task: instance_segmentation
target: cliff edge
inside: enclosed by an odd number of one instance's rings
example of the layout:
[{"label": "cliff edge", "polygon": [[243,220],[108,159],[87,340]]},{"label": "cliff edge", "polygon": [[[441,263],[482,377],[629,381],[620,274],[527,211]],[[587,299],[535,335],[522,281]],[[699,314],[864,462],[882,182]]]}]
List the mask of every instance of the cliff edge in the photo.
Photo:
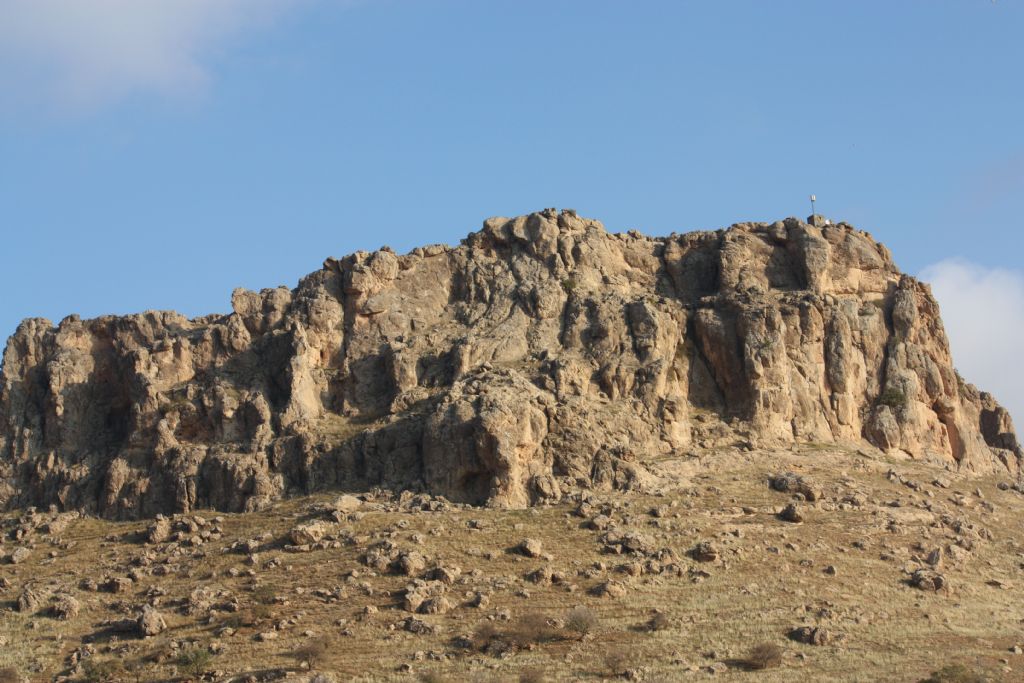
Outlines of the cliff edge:
[{"label": "cliff edge", "polygon": [[991,396],[964,382],[954,369],[937,305],[927,285],[899,272],[886,248],[850,225],[789,219],[658,238],[606,232],[601,224],[568,211],[547,210],[524,217],[489,219],[457,247],[429,246],[399,256],[387,248],[329,260],[292,290],[234,291],[231,314],[189,319],[170,311],[83,320],[24,320],[5,348],[0,389],[0,506],[54,505],[114,518],[132,518],[194,509],[253,510],[281,496],[326,488],[382,487],[425,491],[463,502],[515,507],[558,498],[569,489],[644,486],[644,459],[718,447],[755,448],[801,441],[869,445],[965,473],[1003,470],[1018,478],[1023,456],[1008,414]]}]

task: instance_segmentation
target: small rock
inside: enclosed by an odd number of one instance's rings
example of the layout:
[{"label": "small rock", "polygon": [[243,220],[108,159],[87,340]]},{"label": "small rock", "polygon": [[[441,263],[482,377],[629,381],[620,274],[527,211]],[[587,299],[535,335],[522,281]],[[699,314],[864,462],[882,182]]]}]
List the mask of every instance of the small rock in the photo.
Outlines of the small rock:
[{"label": "small rock", "polygon": [[780,512],[778,516],[781,520],[792,523],[800,523],[804,521],[803,515],[802,515],[798,506],[794,503],[790,503]]},{"label": "small rock", "polygon": [[709,541],[702,541],[697,544],[690,552],[691,557],[695,560],[701,562],[712,562],[718,559],[719,553],[713,544]]},{"label": "small rock", "polygon": [[59,594],[56,598],[51,610],[52,615],[56,618],[62,620],[68,620],[77,616],[80,611],[80,605],[79,601],[69,594]]},{"label": "small rock", "polygon": [[138,633],[142,637],[148,637],[157,635],[166,629],[166,621],[160,612],[151,606],[145,605],[137,620]]},{"label": "small rock", "polygon": [[523,540],[517,547],[517,550],[524,555],[531,558],[539,558],[542,554],[542,545],[540,541],[528,538]]}]

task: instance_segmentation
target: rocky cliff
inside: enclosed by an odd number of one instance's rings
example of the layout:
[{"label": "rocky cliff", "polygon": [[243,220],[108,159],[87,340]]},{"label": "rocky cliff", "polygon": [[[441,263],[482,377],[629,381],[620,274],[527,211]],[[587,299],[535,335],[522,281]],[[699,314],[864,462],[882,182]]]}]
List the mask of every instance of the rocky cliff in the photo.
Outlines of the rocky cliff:
[{"label": "rocky cliff", "polygon": [[189,319],[170,311],[52,323],[37,318],[23,322],[5,347],[0,394],[0,505],[51,505],[120,519],[206,507],[250,511],[284,495],[324,488],[386,487],[428,491],[458,501],[516,507],[556,498],[571,487],[643,486],[644,460],[721,447],[753,448],[797,442],[866,443],[963,473],[1005,470],[1019,477],[1022,453],[1006,411],[955,373],[936,303],[927,285],[899,272],[886,248],[850,225],[792,219],[658,238],[606,232],[599,222],[549,210],[514,219],[492,218],[457,247],[429,246],[401,256],[386,248],[327,261],[293,290],[234,291],[231,314]]}]

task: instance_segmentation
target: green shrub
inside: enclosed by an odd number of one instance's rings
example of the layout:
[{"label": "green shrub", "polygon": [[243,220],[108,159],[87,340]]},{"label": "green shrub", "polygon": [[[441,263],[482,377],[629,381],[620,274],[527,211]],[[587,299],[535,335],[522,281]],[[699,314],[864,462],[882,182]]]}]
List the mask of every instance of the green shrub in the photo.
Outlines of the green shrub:
[{"label": "green shrub", "polygon": [[907,397],[901,390],[891,387],[884,390],[878,399],[878,404],[887,406],[895,410],[899,410],[907,406]]},{"label": "green shrub", "polygon": [[112,681],[116,681],[124,672],[124,668],[119,660],[107,660],[101,661],[93,657],[89,657],[82,663],[84,676],[89,683],[106,683]]},{"label": "green shrub", "polygon": [[213,658],[212,654],[206,647],[194,647],[180,652],[176,660],[177,665],[182,668],[182,670],[191,675],[198,676],[205,673]]}]

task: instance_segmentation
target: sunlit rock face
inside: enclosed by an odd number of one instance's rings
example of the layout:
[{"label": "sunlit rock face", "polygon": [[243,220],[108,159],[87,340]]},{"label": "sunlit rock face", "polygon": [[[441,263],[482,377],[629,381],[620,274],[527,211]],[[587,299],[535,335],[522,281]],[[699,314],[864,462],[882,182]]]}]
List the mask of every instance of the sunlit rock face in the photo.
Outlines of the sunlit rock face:
[{"label": "sunlit rock face", "polygon": [[965,473],[1007,470],[1018,477],[1022,453],[1006,410],[956,375],[936,303],[926,285],[898,272],[887,249],[850,225],[792,219],[658,238],[606,232],[600,222],[551,210],[515,218],[492,218],[457,247],[431,245],[400,256],[386,248],[329,260],[292,290],[234,291],[231,314],[189,319],[170,311],[60,322],[26,319],[5,347],[0,393],[0,503],[77,509],[118,519],[207,508],[250,511],[282,496],[325,488],[381,486],[426,491],[463,502],[519,508],[581,487],[642,486],[644,458],[677,456],[699,448],[776,446],[800,441],[869,445]]}]

